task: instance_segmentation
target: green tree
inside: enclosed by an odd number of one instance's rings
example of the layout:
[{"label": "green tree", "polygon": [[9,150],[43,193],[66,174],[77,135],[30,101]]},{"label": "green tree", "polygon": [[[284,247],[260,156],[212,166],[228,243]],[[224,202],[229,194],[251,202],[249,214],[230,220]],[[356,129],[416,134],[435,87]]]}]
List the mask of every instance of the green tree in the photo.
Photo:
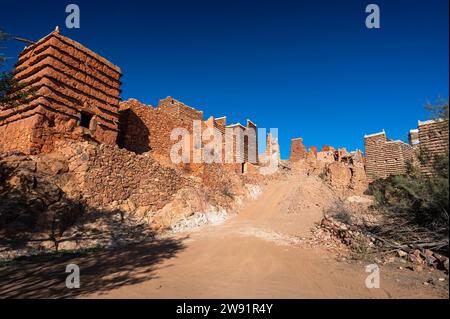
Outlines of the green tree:
[{"label": "green tree", "polygon": [[[28,87],[14,78],[12,71],[6,70],[2,70],[0,77],[0,110],[9,108],[28,103],[35,98],[37,90],[36,88]],[[0,30],[0,69],[4,67],[5,62],[8,58],[4,54],[6,42],[12,40],[21,40],[13,37],[4,31]]]},{"label": "green tree", "polygon": [[[448,153],[434,157],[433,163],[434,174],[430,176],[424,175],[419,168],[409,164],[407,174],[391,176],[385,179],[378,179],[369,185],[369,193],[375,197],[376,205],[384,210],[393,224],[402,224],[402,229],[386,226],[389,231],[389,235],[398,242],[405,241],[424,241],[426,237],[434,244],[427,247],[444,251],[448,251],[449,221],[449,158]],[[435,104],[427,103],[425,107],[430,113],[431,118],[448,120],[448,101],[440,98]],[[422,161],[430,161],[430,156],[422,149],[418,158]]]}]

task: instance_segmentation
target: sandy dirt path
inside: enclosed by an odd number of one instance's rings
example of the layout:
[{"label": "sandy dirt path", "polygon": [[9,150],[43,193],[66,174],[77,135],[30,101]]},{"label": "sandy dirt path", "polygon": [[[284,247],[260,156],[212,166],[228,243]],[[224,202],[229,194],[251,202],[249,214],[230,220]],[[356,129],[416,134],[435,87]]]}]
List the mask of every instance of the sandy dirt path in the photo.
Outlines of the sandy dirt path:
[{"label": "sandy dirt path", "polygon": [[[128,285],[109,291],[89,295],[90,298],[393,298],[407,298],[436,297],[435,293],[399,280],[393,272],[385,273],[381,270],[381,289],[367,289],[364,282],[368,275],[365,271],[365,264],[352,264],[336,261],[334,256],[321,248],[307,248],[301,244],[301,239],[310,236],[310,228],[321,218],[324,203],[333,194],[316,177],[298,176],[275,182],[266,188],[261,197],[250,203],[240,214],[221,225],[204,227],[183,240],[185,248],[173,257],[163,261],[154,268],[154,278],[132,285]],[[301,206],[289,207],[293,203],[300,203]]]}]

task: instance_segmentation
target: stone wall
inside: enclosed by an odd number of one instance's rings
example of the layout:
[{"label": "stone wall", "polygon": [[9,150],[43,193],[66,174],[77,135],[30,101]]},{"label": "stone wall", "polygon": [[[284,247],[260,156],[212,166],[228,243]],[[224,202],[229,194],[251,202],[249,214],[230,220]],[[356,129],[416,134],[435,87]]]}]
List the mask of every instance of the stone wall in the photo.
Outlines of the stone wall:
[{"label": "stone wall", "polygon": [[[47,249],[58,241],[61,249],[87,248],[113,244],[118,240],[140,240],[148,234],[154,234],[153,230],[166,229],[194,214],[206,214],[213,211],[222,210],[236,211],[250,193],[246,183],[256,181],[251,175],[243,176],[230,171],[220,164],[203,165],[201,174],[194,178],[181,170],[163,165],[149,153],[139,155],[118,147],[89,141],[56,141],[52,153],[42,153],[35,155],[0,154],[0,238],[20,238],[26,248],[23,253],[30,249]],[[5,251],[11,250],[8,240],[0,243],[0,257]],[[247,168],[251,174],[253,167],[249,163]]]},{"label": "stone wall", "polygon": [[169,96],[170,97],[160,100],[158,104],[158,108],[159,108],[167,113],[172,115],[173,117],[191,121],[195,120],[199,120],[203,121],[203,111],[196,110],[196,109],[186,105],[184,103],[180,102]]},{"label": "stone wall", "polygon": [[[104,229],[103,226],[119,226],[125,217],[133,215],[141,218],[146,215],[152,216],[170,202],[181,189],[189,184],[190,180],[177,170],[162,166],[147,154],[137,155],[117,147],[92,142],[64,141],[55,143],[53,152],[34,155],[10,155],[0,154],[0,237],[5,238],[31,234],[30,239],[38,239],[51,240],[50,235],[61,236],[68,228],[78,222],[82,229],[85,222],[98,219],[100,214],[106,223],[97,224],[91,237],[96,239],[102,231],[112,232],[110,227]],[[122,217],[116,218],[119,213]],[[79,236],[76,240],[83,239]]]},{"label": "stone wall", "polygon": [[[177,191],[187,185],[188,181],[180,172],[173,168],[163,166],[148,154],[138,155],[115,146],[85,142],[76,142],[65,141],[56,144],[54,152],[48,155],[49,163],[53,162],[55,158],[67,164],[68,178],[64,178],[69,182],[59,185],[69,197],[78,199],[90,207],[99,208],[118,208],[126,212],[133,212],[140,207],[148,211],[155,211],[160,209],[169,202]],[[42,156],[41,161],[46,159]]]},{"label": "stone wall", "polygon": [[120,134],[118,140],[119,146],[133,152],[140,154],[151,151],[154,154],[170,159],[170,151],[172,147],[177,141],[172,141],[170,137],[173,129],[178,128],[184,128],[192,132],[193,123],[191,119],[180,117],[178,112],[169,112],[164,108],[154,108],[150,105],[146,105],[134,99],[130,99],[120,103]]},{"label": "stone wall", "polygon": [[76,42],[59,34],[55,31],[23,50],[19,57],[14,74],[15,78],[27,87],[33,86],[38,90],[30,103],[0,110],[0,136],[22,136],[6,142],[2,139],[0,146],[0,151],[18,150],[27,153],[48,152],[52,150],[55,141],[63,138],[76,139],[87,136],[103,143],[111,145],[115,144],[118,131],[118,110],[120,95],[120,81],[121,73],[120,68]]},{"label": "stone wall", "polygon": [[299,161],[306,158],[307,152],[306,146],[302,144],[303,140],[302,138],[291,139],[290,156],[290,161],[293,162]]},{"label": "stone wall", "polygon": [[331,163],[325,165],[324,179],[334,188],[348,195],[351,194],[363,195],[367,189],[368,185],[368,180],[365,173],[364,168],[360,166],[349,165],[345,163],[335,161]]},{"label": "stone wall", "polygon": [[[203,122],[203,112],[193,109],[170,97],[159,102],[157,109],[133,99],[120,103],[120,132],[118,140],[119,146],[133,152],[140,154],[148,152],[168,161],[170,157],[170,152],[174,144],[179,141],[180,137],[175,140],[171,140],[171,133],[174,128],[186,129],[189,134],[189,145],[188,145],[191,162],[190,169],[195,169],[201,166],[193,162],[194,152],[203,152],[206,145],[209,144],[210,140],[202,140],[200,135],[196,140],[193,135],[194,121],[200,121],[200,134],[209,128],[215,128],[220,132],[222,140],[222,163],[225,163],[226,147],[225,130],[232,128],[243,140],[243,153],[238,154],[236,144],[238,139],[236,134],[233,138],[233,144],[230,149],[233,160],[238,165],[228,165],[241,173],[243,170],[241,163],[258,163],[257,149],[257,126],[248,119],[246,128],[239,123],[226,126],[226,117],[216,119],[212,116]],[[254,132],[256,136],[255,142],[249,144],[249,139]],[[255,158],[250,158],[248,154],[255,151]]]},{"label": "stone wall", "polygon": [[[364,139],[365,147],[365,165],[367,174],[373,179],[378,178],[384,178],[391,175],[403,174],[406,172],[408,163],[418,166],[419,164],[423,174],[432,175],[435,161],[437,156],[442,155],[448,155],[449,149],[449,135],[448,120],[432,120],[424,122],[419,121],[418,129],[410,130],[408,134],[409,145],[399,140],[393,141],[387,139],[384,131],[376,134],[366,135]],[[417,160],[418,154],[422,159],[420,164]]]},{"label": "stone wall", "polygon": [[449,155],[449,120],[436,120],[434,121],[429,121],[423,122],[419,121],[418,129],[419,147],[420,151],[423,156],[424,162],[421,168],[424,173],[428,175],[432,175],[435,161],[437,156]]},{"label": "stone wall", "polygon": [[411,145],[405,143],[399,140],[392,141],[387,139],[384,130],[383,132],[365,136],[364,140],[365,150],[365,162],[367,175],[373,179],[380,178],[384,178],[390,175],[405,174],[407,167],[407,162],[414,162],[414,150]]}]

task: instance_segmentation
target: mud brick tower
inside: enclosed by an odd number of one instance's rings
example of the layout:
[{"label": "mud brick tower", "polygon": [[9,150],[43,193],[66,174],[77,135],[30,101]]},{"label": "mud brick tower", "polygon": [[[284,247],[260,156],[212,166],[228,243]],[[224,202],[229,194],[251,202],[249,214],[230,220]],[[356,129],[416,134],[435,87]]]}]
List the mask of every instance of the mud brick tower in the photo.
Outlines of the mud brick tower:
[{"label": "mud brick tower", "polygon": [[57,29],[34,44],[25,48],[21,53],[13,76],[26,87],[34,86],[37,90],[29,104],[10,107],[3,107],[0,111],[0,152],[11,151],[18,151],[28,154],[51,151],[55,141],[67,138],[72,139],[88,138],[103,143],[112,145],[116,143],[118,131],[118,112],[120,96],[121,74],[121,69],[105,59],[82,45],[60,34]]}]

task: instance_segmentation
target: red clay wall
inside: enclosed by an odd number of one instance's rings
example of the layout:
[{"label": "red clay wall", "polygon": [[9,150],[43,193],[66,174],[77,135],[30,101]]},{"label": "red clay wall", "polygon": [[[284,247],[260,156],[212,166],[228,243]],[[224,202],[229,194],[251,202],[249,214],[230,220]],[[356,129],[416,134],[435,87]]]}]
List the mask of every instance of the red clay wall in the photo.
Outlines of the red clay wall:
[{"label": "red clay wall", "polygon": [[302,144],[303,139],[301,138],[296,138],[298,139],[293,139],[291,140],[290,157],[290,161],[292,162],[299,161],[306,158],[307,151],[306,146]]},{"label": "red clay wall", "polygon": [[[185,128],[191,135],[193,132],[193,121],[197,120],[201,121],[201,133],[208,128],[216,128],[222,133],[222,161],[225,162],[225,139],[226,117],[215,120],[213,116],[203,122],[203,113],[185,105],[170,97],[161,101],[158,108],[143,104],[136,100],[132,99],[120,103],[120,128],[121,132],[118,140],[120,148],[121,147],[137,153],[151,152],[168,160],[170,159],[170,150],[177,141],[172,141],[170,137],[172,130],[176,128]],[[236,149],[236,136],[234,136],[233,155],[233,161],[248,162],[249,160],[247,151],[252,148],[257,149],[257,142],[253,145],[249,144],[248,140],[244,135],[244,152],[238,159]],[[193,154],[194,146],[202,152],[204,147],[210,141],[201,141],[199,145],[193,139],[192,134],[190,137],[190,150],[191,162],[193,162]],[[239,126],[231,126],[239,128],[244,132],[247,129],[252,128],[256,130],[256,125],[248,120],[247,128]],[[240,163],[235,167],[238,172],[242,170]],[[190,165],[194,170],[200,165]]]},{"label": "red clay wall", "polygon": [[154,108],[150,105],[145,105],[134,99],[132,99],[120,103],[121,123],[121,133],[119,137],[119,146],[139,154],[150,151],[155,154],[170,158],[170,151],[172,147],[176,142],[171,140],[170,137],[172,130],[176,128],[185,128],[192,134],[193,121],[189,118],[183,118],[183,113],[167,112],[166,108]]},{"label": "red clay wall", "polygon": [[169,114],[170,114],[176,118],[180,118],[186,120],[203,120],[203,112],[195,109],[180,102],[169,96],[167,98],[160,100],[158,104],[158,108],[159,108]]}]

